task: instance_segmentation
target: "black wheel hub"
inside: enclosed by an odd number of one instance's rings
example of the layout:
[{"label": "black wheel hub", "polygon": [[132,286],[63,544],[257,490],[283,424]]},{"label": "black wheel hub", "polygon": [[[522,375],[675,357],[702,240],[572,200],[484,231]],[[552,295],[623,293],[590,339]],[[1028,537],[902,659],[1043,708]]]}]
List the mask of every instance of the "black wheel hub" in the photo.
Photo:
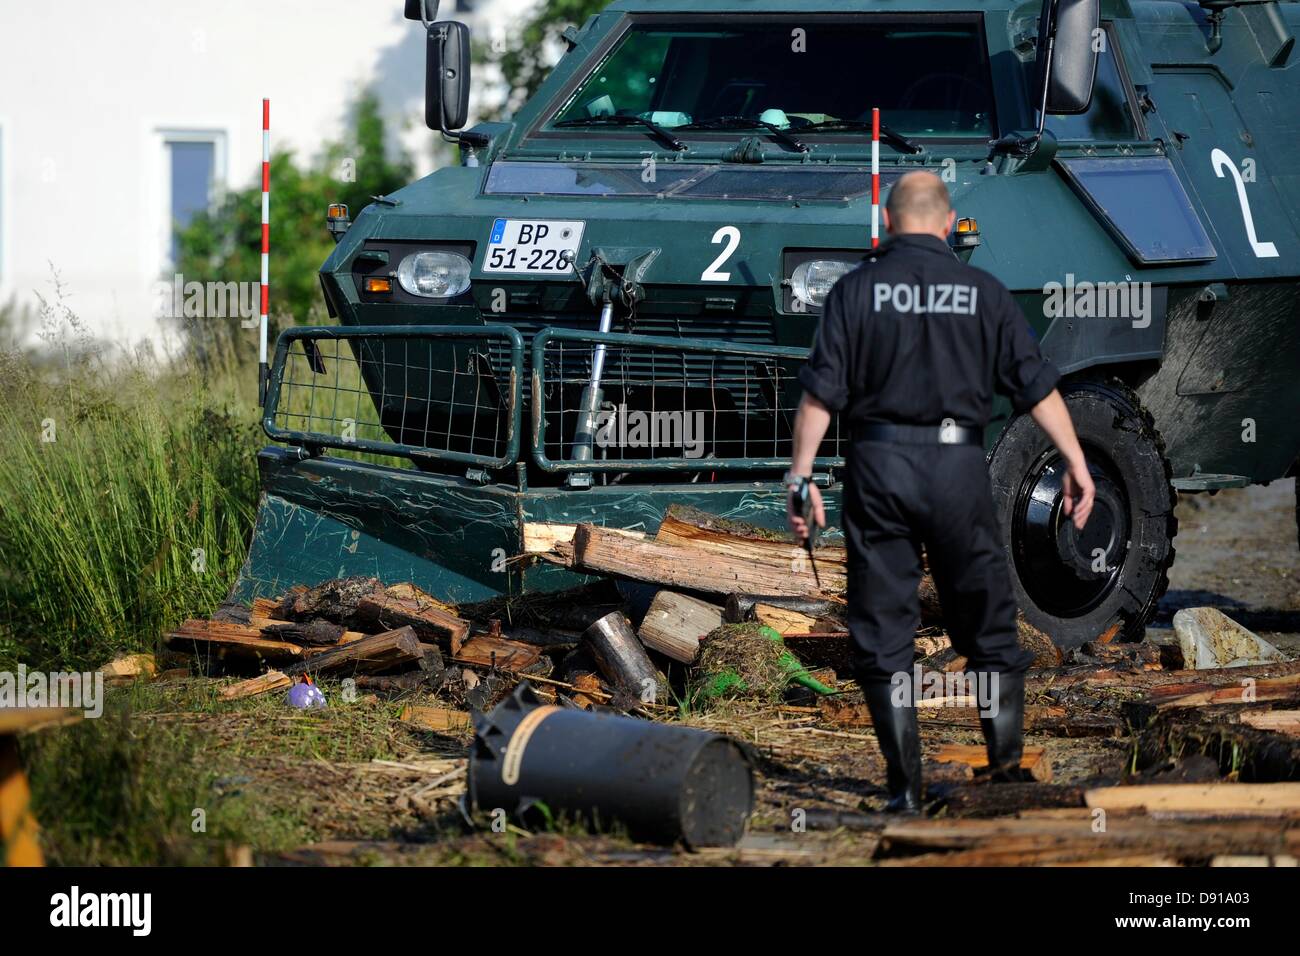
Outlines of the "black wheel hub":
[{"label": "black wheel hub", "polygon": [[1092,449],[1084,449],[1097,493],[1088,523],[1080,532],[1063,510],[1062,482],[1067,468],[1055,450],[1045,455],[1026,477],[1014,502],[1013,538],[1018,544],[1015,557],[1018,572],[1028,594],[1042,610],[1061,617],[1081,616],[1102,603],[1116,586],[1127,554],[1130,534],[1129,501],[1122,478],[1108,461]]}]

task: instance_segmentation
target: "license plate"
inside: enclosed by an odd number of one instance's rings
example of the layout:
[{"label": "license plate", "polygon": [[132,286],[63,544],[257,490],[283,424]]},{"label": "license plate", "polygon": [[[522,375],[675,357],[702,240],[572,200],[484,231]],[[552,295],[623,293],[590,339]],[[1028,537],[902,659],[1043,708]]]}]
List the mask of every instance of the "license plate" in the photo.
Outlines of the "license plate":
[{"label": "license plate", "polygon": [[582,221],[495,219],[487,245],[482,269],[483,273],[513,273],[543,275],[567,275],[573,272],[585,225]]}]

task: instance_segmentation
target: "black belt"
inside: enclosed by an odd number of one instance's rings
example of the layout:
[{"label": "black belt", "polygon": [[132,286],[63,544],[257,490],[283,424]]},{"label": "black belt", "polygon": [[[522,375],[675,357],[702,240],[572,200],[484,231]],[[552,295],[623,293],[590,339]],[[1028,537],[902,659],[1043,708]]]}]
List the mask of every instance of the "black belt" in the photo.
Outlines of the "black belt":
[{"label": "black belt", "polygon": [[983,445],[982,430],[953,424],[945,426],[937,425],[922,426],[878,423],[859,423],[852,426],[852,437],[854,441],[877,441],[910,444],[959,445]]}]

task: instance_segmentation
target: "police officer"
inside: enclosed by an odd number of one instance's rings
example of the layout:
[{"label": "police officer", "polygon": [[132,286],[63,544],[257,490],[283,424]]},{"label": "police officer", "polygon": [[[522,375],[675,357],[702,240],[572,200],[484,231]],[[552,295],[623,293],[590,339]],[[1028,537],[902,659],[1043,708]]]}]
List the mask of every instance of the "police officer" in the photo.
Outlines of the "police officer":
[{"label": "police officer", "polygon": [[[1043,357],[1023,315],[1004,286],[990,274],[957,261],[946,241],[955,220],[945,185],[935,174],[917,171],[903,176],[891,190],[883,219],[891,238],[833,287],[826,300],[814,348],[799,375],[805,392],[795,421],[792,469],[787,478],[791,530],[802,540],[810,532],[795,504],[811,476],[813,460],[834,412],[840,414],[852,437],[843,490],[843,526],[848,548],[848,623],[855,645],[855,677],[861,685],[886,762],[890,811],[916,813],[921,802],[920,746],[911,675],[924,547],[954,648],[966,658],[979,686],[996,688],[980,718],[993,779],[1018,779],[1022,747],[1024,672],[1033,657],[1018,647],[1015,604],[996,522],[982,441],[994,391],[1009,397],[1017,412],[1028,411],[1065,458],[1063,513],[1081,530],[1092,507],[1094,487],[1064,402],[1056,388],[1060,373]],[[812,485],[813,521],[825,525],[820,491]]]}]

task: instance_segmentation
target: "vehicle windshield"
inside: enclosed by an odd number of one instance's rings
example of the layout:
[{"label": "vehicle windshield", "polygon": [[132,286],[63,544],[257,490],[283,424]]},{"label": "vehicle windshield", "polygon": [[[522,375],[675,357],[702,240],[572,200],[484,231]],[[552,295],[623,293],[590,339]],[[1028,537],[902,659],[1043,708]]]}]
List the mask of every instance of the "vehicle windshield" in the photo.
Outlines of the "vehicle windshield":
[{"label": "vehicle windshield", "polygon": [[637,124],[620,126],[599,117],[636,116],[684,136],[693,127],[710,127],[708,135],[752,135],[736,117],[754,121],[755,134],[763,135],[762,122],[816,141],[816,136],[870,135],[857,124],[870,123],[873,107],[881,109],[881,122],[905,137],[921,139],[983,139],[995,134],[987,60],[978,22],[965,17],[878,17],[850,21],[801,18],[784,20],[696,22],[689,26],[635,23],[553,115],[547,129],[574,127],[589,119],[596,121],[582,132],[618,136],[647,135]]}]

